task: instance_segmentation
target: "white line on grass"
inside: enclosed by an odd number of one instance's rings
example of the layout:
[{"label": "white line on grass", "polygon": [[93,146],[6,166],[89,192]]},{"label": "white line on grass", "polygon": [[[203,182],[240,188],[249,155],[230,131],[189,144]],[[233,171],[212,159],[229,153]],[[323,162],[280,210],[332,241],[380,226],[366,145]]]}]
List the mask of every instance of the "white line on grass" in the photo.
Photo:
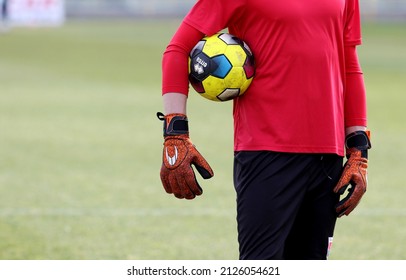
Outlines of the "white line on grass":
[{"label": "white line on grass", "polygon": [[[150,217],[173,216],[207,216],[218,217],[235,216],[235,212],[234,209],[221,209],[213,208],[195,209],[159,208],[0,208],[0,217],[44,217],[48,216],[65,217],[80,217],[89,216],[110,217]],[[366,216],[386,216],[401,217],[406,216],[406,209],[402,208],[359,208],[354,213],[355,215]]]},{"label": "white line on grass", "polygon": [[367,216],[406,216],[406,209],[404,208],[358,208],[360,209],[356,209],[354,213],[358,215]]},{"label": "white line on grass", "polygon": [[44,217],[48,216],[67,217],[101,216],[116,217],[126,217],[130,216],[135,217],[150,217],[173,216],[207,216],[220,217],[231,216],[235,214],[233,209],[217,209],[213,208],[195,209],[187,209],[189,210],[170,208],[130,208],[132,209],[126,208],[0,208],[0,217]]}]

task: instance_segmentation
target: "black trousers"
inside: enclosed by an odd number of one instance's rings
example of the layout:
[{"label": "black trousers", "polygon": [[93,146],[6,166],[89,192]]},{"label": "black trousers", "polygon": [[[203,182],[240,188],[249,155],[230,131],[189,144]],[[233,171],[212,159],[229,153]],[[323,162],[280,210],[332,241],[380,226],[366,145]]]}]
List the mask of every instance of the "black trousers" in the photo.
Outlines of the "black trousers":
[{"label": "black trousers", "polygon": [[327,259],[333,236],[336,219],[335,207],[340,197],[332,191],[340,176],[342,170],[343,158],[337,155],[327,154],[295,154],[266,151],[243,151],[235,153],[234,164],[234,184],[237,195],[237,214],[238,236],[240,259],[307,259],[320,260]]}]

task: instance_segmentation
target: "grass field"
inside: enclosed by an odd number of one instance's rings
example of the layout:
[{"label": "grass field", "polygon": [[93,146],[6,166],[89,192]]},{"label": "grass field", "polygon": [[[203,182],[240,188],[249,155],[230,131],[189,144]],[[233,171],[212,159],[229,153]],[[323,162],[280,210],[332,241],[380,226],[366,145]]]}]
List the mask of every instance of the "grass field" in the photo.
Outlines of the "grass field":
[{"label": "grass field", "polygon": [[[162,143],[162,123],[154,116],[162,107],[160,92],[161,73],[160,68],[162,52],[180,21],[175,20],[156,21],[69,22],[61,28],[19,28],[0,36],[0,259],[238,259],[235,214],[235,195],[232,183],[232,126],[231,103],[219,104],[212,103],[192,94],[189,99],[189,115],[192,139],[211,164],[216,174],[212,180],[201,182],[205,191],[204,195],[193,201],[178,200],[164,192],[159,179]],[[406,259],[406,239],[405,172],[406,149],[403,145],[406,133],[404,105],[406,101],[406,25],[394,24],[364,24],[364,44],[359,50],[367,84],[369,108],[369,126],[372,131],[373,149],[370,153],[369,189],[361,204],[352,215],[338,221],[331,259]]]}]

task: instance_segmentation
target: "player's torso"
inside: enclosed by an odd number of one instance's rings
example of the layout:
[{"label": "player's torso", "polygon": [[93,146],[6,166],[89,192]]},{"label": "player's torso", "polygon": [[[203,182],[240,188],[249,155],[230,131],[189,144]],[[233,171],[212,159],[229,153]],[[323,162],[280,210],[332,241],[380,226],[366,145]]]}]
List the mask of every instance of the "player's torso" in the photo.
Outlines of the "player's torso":
[{"label": "player's torso", "polygon": [[[343,56],[346,0],[248,0],[246,4],[246,8],[234,23],[229,26],[229,31],[244,39],[251,48],[256,59],[256,76],[246,95],[235,103],[236,137],[235,141],[237,150],[252,149],[267,149],[280,151],[311,152],[337,152],[336,139],[340,142],[343,135],[336,136],[332,131],[343,126],[342,120],[343,74]],[[316,127],[329,127],[329,135],[324,137],[330,140],[319,144],[317,138]],[[296,134],[301,135],[302,141],[298,144]],[[321,146],[328,143],[325,148]],[[260,123],[255,122],[260,119]]]},{"label": "player's torso", "polygon": [[247,7],[253,11],[256,11],[264,16],[275,20],[290,19],[295,19],[310,16],[336,16],[344,11],[346,0],[294,0],[250,0],[246,2]]}]

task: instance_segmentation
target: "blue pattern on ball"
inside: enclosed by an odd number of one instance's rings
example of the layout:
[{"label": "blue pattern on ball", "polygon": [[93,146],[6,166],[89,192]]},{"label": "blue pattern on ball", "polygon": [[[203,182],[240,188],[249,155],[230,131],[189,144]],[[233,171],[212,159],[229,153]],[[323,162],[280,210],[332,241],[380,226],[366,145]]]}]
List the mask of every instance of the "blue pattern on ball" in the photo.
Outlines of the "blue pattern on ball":
[{"label": "blue pattern on ball", "polygon": [[214,76],[220,78],[225,78],[232,68],[232,64],[229,61],[225,55],[218,55],[220,56],[212,57],[212,59],[218,66],[216,70],[211,74]]}]

